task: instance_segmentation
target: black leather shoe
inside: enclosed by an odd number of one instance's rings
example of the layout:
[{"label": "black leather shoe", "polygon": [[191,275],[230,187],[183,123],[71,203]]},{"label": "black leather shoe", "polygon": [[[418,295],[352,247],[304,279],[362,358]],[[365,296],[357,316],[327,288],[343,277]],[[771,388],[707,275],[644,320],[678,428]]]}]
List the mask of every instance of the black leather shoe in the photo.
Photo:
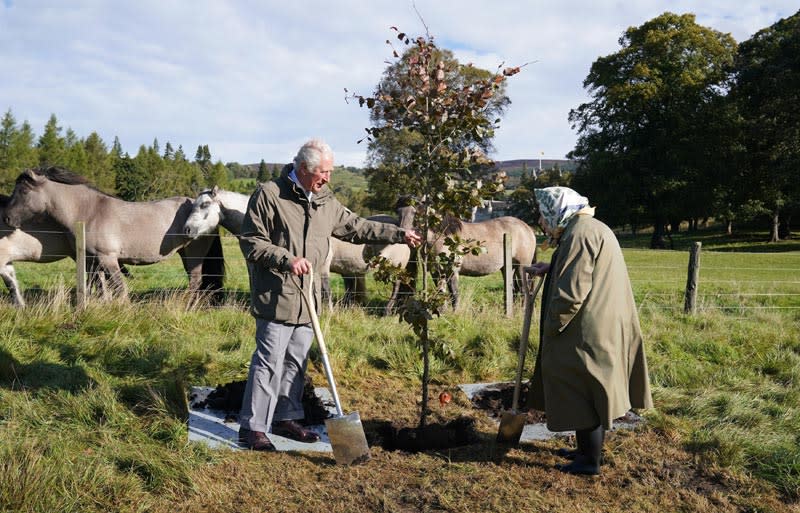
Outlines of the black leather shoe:
[{"label": "black leather shoe", "polygon": [[[240,429],[239,433],[240,443],[250,450],[268,452],[274,452],[276,449],[265,433],[257,431],[252,431],[245,429]],[[244,441],[241,440],[244,434]]]},{"label": "black leather shoe", "polygon": [[288,438],[303,443],[310,443],[317,442],[321,437],[313,431],[303,428],[300,424],[293,420],[275,421],[272,426],[272,433],[276,435]]}]

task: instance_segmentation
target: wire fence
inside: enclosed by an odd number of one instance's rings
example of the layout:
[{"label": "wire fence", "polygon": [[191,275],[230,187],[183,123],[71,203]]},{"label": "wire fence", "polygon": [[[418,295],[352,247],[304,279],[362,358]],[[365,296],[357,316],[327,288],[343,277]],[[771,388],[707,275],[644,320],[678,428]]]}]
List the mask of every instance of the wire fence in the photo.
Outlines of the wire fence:
[{"label": "wire fence", "polygon": [[[704,251],[701,258],[697,298],[699,310],[740,311],[771,311],[783,312],[800,310],[800,252],[768,253],[739,253]],[[682,310],[686,288],[688,253],[684,251],[652,251],[637,249],[624,249],[630,279],[639,309]],[[185,289],[188,282],[180,257],[174,254],[160,263],[144,266],[126,266],[128,286],[132,293],[161,289],[165,291]],[[28,259],[57,263],[48,264],[13,262],[22,289],[49,286],[57,276],[67,284],[76,278],[72,253],[47,251],[48,247],[42,247],[37,257]],[[501,272],[482,277],[461,277],[459,281],[460,293],[469,300],[460,302],[465,308],[480,308],[502,304],[505,292]],[[226,273],[222,294],[240,301],[250,293],[245,259],[234,236],[222,235]],[[390,285],[375,282],[370,273],[366,278],[367,290],[364,297],[354,297],[362,307],[375,312],[381,311],[391,292]],[[331,274],[333,302],[341,305],[345,292],[343,279],[364,276],[359,273],[346,276]],[[7,237],[0,239],[0,255],[5,252],[19,258],[18,248],[4,248],[3,243]],[[514,298],[521,304],[521,296],[517,293]],[[49,236],[58,232],[39,232]],[[51,267],[44,271],[43,265]]]}]

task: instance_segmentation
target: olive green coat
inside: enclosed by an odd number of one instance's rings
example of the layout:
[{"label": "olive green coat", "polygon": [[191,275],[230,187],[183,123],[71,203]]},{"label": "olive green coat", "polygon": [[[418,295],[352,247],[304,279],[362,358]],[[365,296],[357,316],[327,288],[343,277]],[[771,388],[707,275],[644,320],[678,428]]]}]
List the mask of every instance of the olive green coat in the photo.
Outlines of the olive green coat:
[{"label": "olive green coat", "polygon": [[302,303],[297,284],[307,287],[304,278],[290,274],[290,263],[297,257],[303,257],[310,261],[314,272],[315,304],[320,305],[320,271],[328,253],[331,236],[355,243],[378,242],[396,243],[404,241],[405,231],[394,225],[363,219],[342,205],[325,185],[309,202],[304,192],[289,177],[291,165],[285,167],[280,177],[270,182],[260,184],[250,198],[243,222],[239,243],[248,264],[251,295],[251,315],[262,319],[292,324],[306,324],[311,322],[309,313]]},{"label": "olive green coat", "polygon": [[613,419],[623,416],[630,408],[647,408],[652,406],[646,360],[637,312],[624,259],[616,237],[606,225],[590,216],[577,214],[566,226],[553,255],[542,298],[539,351],[529,393],[529,406],[546,412],[548,429],[555,431],[592,428],[600,424],[610,430]]}]

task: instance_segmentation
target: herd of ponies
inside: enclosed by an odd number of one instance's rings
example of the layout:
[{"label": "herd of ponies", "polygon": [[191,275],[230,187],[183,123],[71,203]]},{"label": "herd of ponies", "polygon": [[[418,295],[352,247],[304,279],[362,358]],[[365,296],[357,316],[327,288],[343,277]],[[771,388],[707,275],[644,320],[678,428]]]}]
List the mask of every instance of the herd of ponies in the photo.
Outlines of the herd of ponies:
[{"label": "herd of ponies", "polygon": [[[13,304],[21,307],[26,304],[13,267],[15,261],[47,263],[69,258],[75,259],[75,225],[83,223],[89,286],[104,298],[128,299],[128,291],[125,281],[126,265],[155,264],[178,252],[189,280],[189,291],[222,291],[225,269],[220,236],[220,226],[235,236],[239,235],[249,196],[217,187],[201,192],[196,198],[176,197],[144,202],[126,201],[97,190],[84,177],[59,167],[26,170],[18,176],[11,196],[0,195],[0,276],[8,288]],[[467,255],[460,263],[458,273],[471,276],[485,276],[503,268],[503,234],[511,233],[511,250],[516,282],[524,276],[521,268],[535,262],[536,234],[529,225],[514,217],[504,216],[474,223],[453,221],[448,228],[449,233],[458,233],[461,238],[480,241],[486,249],[478,255]],[[331,238],[327,260],[320,272],[322,280],[322,296],[330,303],[329,273],[334,272],[344,277],[345,291],[344,302],[361,301],[365,296],[365,277],[370,268],[369,261],[375,255],[383,256],[393,265],[405,268],[414,256],[406,244],[354,244]],[[386,215],[371,216],[367,219],[391,223],[407,228],[414,225],[414,206],[398,206],[398,218]],[[457,273],[447,281],[454,307],[458,305]],[[402,289],[397,283],[385,308],[389,313]],[[433,241],[434,252],[447,251],[440,243]]]}]

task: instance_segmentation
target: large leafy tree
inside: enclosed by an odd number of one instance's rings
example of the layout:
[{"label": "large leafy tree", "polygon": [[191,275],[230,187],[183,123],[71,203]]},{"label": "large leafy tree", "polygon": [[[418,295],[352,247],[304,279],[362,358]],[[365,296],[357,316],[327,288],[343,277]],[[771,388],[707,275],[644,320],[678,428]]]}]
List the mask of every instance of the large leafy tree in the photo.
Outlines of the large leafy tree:
[{"label": "large leafy tree", "polygon": [[[376,211],[384,211],[387,205],[393,205],[399,195],[413,187],[414,177],[406,174],[402,171],[414,157],[423,136],[414,126],[396,127],[395,120],[403,112],[416,106],[410,103],[418,98],[416,94],[413,73],[422,58],[435,67],[430,71],[443,91],[450,95],[469,88],[477,82],[491,79],[494,73],[468,64],[460,64],[451,51],[434,46],[424,50],[428,55],[421,55],[422,50],[417,44],[408,44],[401,57],[393,48],[395,61],[387,67],[374,93],[375,102],[371,108],[370,118],[375,128],[392,125],[394,129],[373,132],[368,144],[368,166],[365,173],[369,184],[369,195],[366,201],[366,206]],[[497,89],[477,115],[482,119],[482,123],[473,128],[478,131],[486,130],[476,135],[451,137],[447,144],[450,150],[456,152],[473,146],[487,155],[492,149],[493,122],[501,116],[511,101],[505,94],[505,83],[498,83]],[[396,104],[382,100],[382,98],[399,98],[404,100]],[[406,41],[404,33],[401,41]]]},{"label": "large leafy tree", "polygon": [[[762,30],[740,45],[736,60],[737,81],[734,91],[744,121],[747,152],[747,190],[769,210],[772,220],[771,240],[776,241],[789,234],[788,215],[800,207],[800,127],[800,11]],[[781,219],[784,229],[779,230]]]},{"label": "large leafy tree", "polygon": [[655,227],[652,244],[655,248],[661,245],[664,227],[670,220],[710,214],[714,187],[726,170],[720,165],[721,157],[735,145],[731,112],[722,108],[729,87],[730,71],[737,45],[730,35],[697,25],[693,14],[679,15],[667,12],[637,27],[630,27],[620,39],[621,50],[594,62],[584,83],[592,99],[569,112],[569,119],[580,135],[571,157],[581,161],[573,184],[603,208],[600,216],[612,222],[653,223]]},{"label": "large leafy tree", "polygon": [[[400,42],[408,48],[401,56],[393,51],[394,61],[371,96],[350,95],[370,110],[373,126],[367,129],[371,154],[375,167],[373,179],[387,183],[413,197],[416,204],[416,224],[422,233],[430,235],[419,249],[418,261],[422,267],[422,279],[413,298],[407,299],[401,310],[401,317],[412,326],[419,339],[423,361],[420,427],[424,427],[428,411],[428,391],[431,351],[446,355],[446,343],[431,336],[428,323],[443,307],[447,297],[428,280],[427,266],[434,262],[451,271],[456,256],[480,249],[475,245],[452,236],[446,239],[451,255],[431,254],[431,248],[436,239],[444,236],[443,223],[448,216],[464,218],[473,206],[478,206],[482,195],[492,196],[495,184],[482,181],[482,172],[489,162],[485,155],[499,119],[494,118],[508,101],[502,93],[506,78],[517,73],[520,68],[509,68],[497,73],[466,73],[450,54],[438,48],[431,36],[410,38],[395,29]],[[387,151],[385,142],[406,141],[400,152]]]}]

